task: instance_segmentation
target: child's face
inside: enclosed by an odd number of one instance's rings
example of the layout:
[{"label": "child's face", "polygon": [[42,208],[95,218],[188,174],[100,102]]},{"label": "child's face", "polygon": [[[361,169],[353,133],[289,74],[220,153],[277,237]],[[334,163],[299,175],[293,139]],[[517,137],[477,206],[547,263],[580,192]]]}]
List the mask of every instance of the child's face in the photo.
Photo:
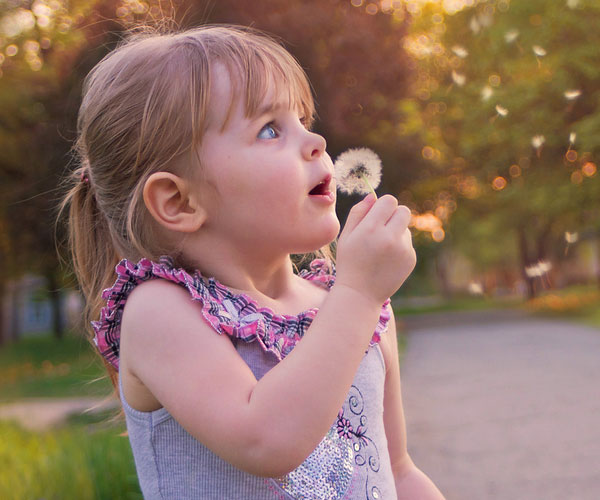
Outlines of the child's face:
[{"label": "child's face", "polygon": [[[200,150],[201,167],[210,182],[216,187],[218,195],[208,202],[208,216],[205,229],[225,238],[238,248],[289,253],[302,253],[316,250],[335,239],[340,227],[335,211],[335,185],[332,162],[325,150],[326,142],[322,137],[307,130],[302,123],[298,111],[290,108],[286,101],[281,101],[271,86],[262,105],[268,109],[254,120],[244,117],[243,98],[236,99],[225,131],[220,131],[231,100],[231,86],[228,73],[222,65],[214,65],[210,99],[209,126],[203,138]],[[328,194],[310,195],[310,191],[324,180]]]}]

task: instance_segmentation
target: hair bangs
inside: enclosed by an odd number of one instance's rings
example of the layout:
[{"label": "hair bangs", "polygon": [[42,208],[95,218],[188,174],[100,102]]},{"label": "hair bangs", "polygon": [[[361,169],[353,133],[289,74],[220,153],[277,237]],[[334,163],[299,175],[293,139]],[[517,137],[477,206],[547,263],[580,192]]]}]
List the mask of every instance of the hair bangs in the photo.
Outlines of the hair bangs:
[{"label": "hair bangs", "polygon": [[268,93],[271,89],[277,101],[286,104],[288,108],[297,110],[307,123],[312,123],[315,110],[313,97],[309,83],[305,73],[296,60],[286,52],[278,51],[267,55],[269,56],[250,60],[251,70],[248,75],[261,75],[261,77],[248,79],[245,83],[245,113],[247,118],[254,118],[260,110],[266,99]]},{"label": "hair bangs", "polygon": [[269,43],[259,45],[253,44],[240,44],[235,52],[231,51],[228,58],[218,58],[216,62],[223,63],[227,70],[232,87],[232,96],[221,131],[226,128],[238,99],[242,99],[245,118],[253,119],[257,117],[271,91],[276,102],[284,104],[290,109],[296,109],[308,128],[314,121],[315,108],[313,96],[307,76],[297,61],[282,47],[272,40],[267,39]]}]

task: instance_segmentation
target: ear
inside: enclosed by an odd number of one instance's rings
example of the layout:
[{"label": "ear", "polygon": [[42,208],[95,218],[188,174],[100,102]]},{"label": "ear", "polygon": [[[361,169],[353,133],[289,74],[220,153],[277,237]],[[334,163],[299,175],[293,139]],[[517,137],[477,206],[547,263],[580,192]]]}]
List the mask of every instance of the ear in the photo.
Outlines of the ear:
[{"label": "ear", "polygon": [[189,233],[197,231],[202,225],[206,219],[206,212],[197,199],[191,192],[188,182],[177,176],[168,172],[158,172],[151,175],[147,180],[144,186],[143,193],[144,202],[154,219],[165,228],[179,232]]}]

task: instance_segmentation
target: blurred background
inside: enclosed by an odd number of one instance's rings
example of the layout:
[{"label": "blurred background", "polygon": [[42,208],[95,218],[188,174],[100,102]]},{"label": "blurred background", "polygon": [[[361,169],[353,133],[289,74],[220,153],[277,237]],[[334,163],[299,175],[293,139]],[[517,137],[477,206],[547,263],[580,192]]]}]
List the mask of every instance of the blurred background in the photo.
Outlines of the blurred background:
[{"label": "blurred background", "polygon": [[[504,311],[577,324],[600,325],[600,184],[597,169],[600,153],[600,4],[595,0],[202,0],[139,1],[133,0],[2,0],[0,4],[0,409],[0,498],[141,498],[122,421],[108,419],[115,411],[110,399],[111,387],[81,330],[82,300],[65,258],[64,227],[53,224],[61,194],[60,181],[73,166],[69,150],[76,136],[76,120],[84,75],[118,42],[124,30],[143,23],[190,27],[206,23],[232,23],[253,26],[279,36],[305,69],[315,89],[318,118],[314,129],[326,137],[332,159],[349,147],[367,146],[379,153],[385,167],[378,194],[391,193],[411,209],[414,240],[419,260],[415,272],[392,300],[402,334],[427,316],[472,311]],[[358,198],[339,196],[338,211],[341,221]],[[448,498],[502,498],[463,493]],[[402,335],[401,349],[410,348],[411,335]],[[593,498],[576,494],[565,498]]]}]

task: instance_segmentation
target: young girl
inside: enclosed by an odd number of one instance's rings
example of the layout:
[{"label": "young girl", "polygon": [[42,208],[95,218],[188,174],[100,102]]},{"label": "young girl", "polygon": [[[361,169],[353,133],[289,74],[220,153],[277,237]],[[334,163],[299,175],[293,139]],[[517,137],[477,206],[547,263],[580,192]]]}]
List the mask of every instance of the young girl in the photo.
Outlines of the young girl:
[{"label": "young girl", "polygon": [[352,209],[337,245],[337,274],[323,250],[300,275],[295,273],[291,255],[311,253],[331,243],[338,236],[333,169],[324,138],[310,131],[315,106],[303,69],[277,42],[254,30],[220,26],[207,26],[177,33],[137,32],[97,64],[86,78],[79,116],[76,149],[80,163],[63,206],[70,206],[69,228],[75,269],[87,301],[86,318],[92,322],[95,343],[120,394],[141,487],[145,499],[442,499],[432,482],[415,467],[407,453],[394,320],[388,299],[410,274],[416,261],[408,226],[410,212],[391,196],[367,197]]}]

